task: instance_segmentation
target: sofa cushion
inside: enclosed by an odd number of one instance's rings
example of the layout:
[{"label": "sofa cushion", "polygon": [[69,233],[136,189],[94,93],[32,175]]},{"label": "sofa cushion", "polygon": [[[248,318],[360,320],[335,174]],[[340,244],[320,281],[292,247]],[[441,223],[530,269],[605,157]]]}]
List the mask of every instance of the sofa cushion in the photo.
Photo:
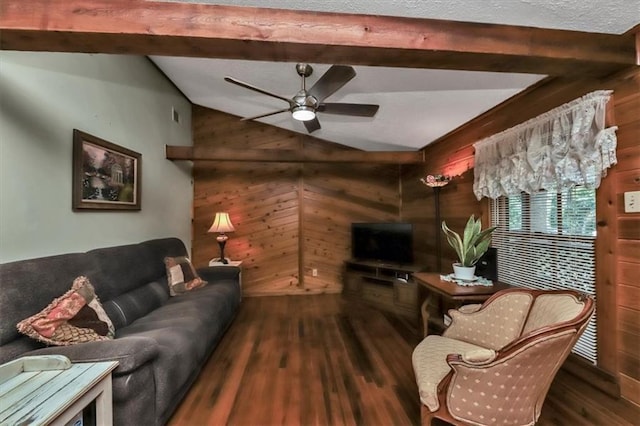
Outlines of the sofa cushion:
[{"label": "sofa cushion", "polygon": [[189,259],[185,256],[181,256],[179,257],[165,257],[164,261],[167,269],[166,273],[168,280],[169,291],[171,296],[175,296],[197,288],[202,287],[208,283],[200,277]]},{"label": "sofa cushion", "polygon": [[116,340],[130,336],[138,336],[153,339],[160,349],[159,354],[153,365],[156,389],[157,407],[175,406],[176,393],[186,385],[201,368],[213,347],[215,347],[234,317],[239,304],[240,290],[237,280],[221,280],[212,285],[205,286],[186,293],[178,297],[172,297],[163,305],[118,331]]},{"label": "sofa cushion", "polygon": [[415,373],[419,391],[420,400],[425,405],[433,412],[439,408],[439,402],[437,396],[437,387],[441,380],[452,370],[446,360],[448,354],[462,354],[469,353],[468,357],[472,357],[476,354],[486,354],[486,349],[476,345],[462,341],[436,335],[429,335],[415,348],[412,357],[413,368]]},{"label": "sofa cushion", "polygon": [[20,332],[32,338],[48,344],[64,346],[80,343],[112,339],[114,335],[114,327],[101,305],[89,280],[84,275],[75,279],[70,290],[60,297],[56,298],[40,312],[18,323],[17,328]]},{"label": "sofa cushion", "polygon": [[117,330],[131,323],[157,308],[161,306],[169,297],[168,289],[166,283],[158,281],[154,281],[136,289],[120,295],[113,299],[103,303],[103,307]]}]

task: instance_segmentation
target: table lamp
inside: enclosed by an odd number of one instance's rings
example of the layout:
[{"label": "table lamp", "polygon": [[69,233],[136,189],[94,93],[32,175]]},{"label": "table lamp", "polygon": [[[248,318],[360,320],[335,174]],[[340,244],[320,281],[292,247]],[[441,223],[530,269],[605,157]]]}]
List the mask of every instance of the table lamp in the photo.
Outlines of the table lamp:
[{"label": "table lamp", "polygon": [[219,261],[224,264],[227,264],[228,262],[224,255],[224,248],[228,237],[225,233],[232,232],[235,230],[230,220],[228,212],[217,212],[214,219],[213,223],[207,232],[212,233],[220,233],[216,238],[220,248],[220,257]]}]

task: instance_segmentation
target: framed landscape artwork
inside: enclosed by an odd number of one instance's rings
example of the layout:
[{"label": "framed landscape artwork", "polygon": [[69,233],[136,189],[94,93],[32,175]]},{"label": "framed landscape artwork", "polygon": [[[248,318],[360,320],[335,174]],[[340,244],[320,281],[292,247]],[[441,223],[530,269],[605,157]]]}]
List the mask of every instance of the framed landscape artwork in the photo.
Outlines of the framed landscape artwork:
[{"label": "framed landscape artwork", "polygon": [[73,133],[73,210],[79,211],[88,210],[141,210],[141,154],[75,129]]}]

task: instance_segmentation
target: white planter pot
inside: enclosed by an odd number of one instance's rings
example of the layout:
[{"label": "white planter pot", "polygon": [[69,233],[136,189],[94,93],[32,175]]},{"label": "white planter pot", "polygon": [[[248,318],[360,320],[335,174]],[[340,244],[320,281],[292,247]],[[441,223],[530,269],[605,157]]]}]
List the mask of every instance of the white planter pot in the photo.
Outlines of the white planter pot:
[{"label": "white planter pot", "polygon": [[466,267],[462,266],[458,263],[453,263],[454,275],[455,278],[470,281],[474,279],[476,266]]}]

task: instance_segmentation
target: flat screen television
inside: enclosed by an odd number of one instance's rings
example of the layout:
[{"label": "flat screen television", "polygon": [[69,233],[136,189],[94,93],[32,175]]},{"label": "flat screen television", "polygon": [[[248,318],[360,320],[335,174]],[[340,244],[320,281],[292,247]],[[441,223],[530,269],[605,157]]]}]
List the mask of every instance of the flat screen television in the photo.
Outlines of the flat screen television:
[{"label": "flat screen television", "polygon": [[386,263],[390,263],[409,264],[413,263],[413,227],[411,223],[352,223],[352,258],[361,261],[374,261]]}]

